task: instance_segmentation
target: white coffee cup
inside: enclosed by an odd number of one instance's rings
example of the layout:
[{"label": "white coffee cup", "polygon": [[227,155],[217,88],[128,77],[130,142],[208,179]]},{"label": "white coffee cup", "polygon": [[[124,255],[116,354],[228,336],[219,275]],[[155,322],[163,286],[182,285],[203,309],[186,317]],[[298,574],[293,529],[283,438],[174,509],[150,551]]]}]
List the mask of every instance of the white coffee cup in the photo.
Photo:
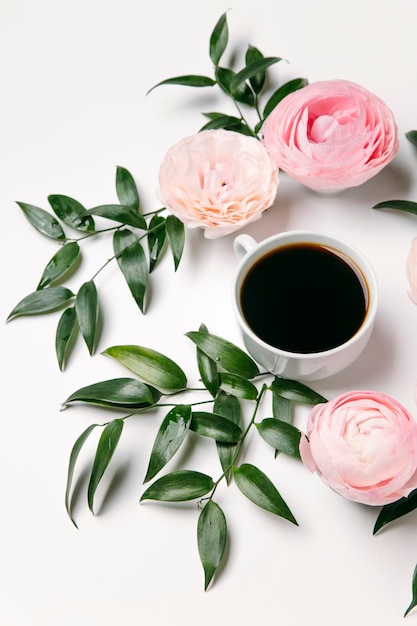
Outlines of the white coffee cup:
[{"label": "white coffee cup", "polygon": [[[238,266],[233,286],[233,307],[243,338],[244,343],[249,353],[259,365],[275,375],[297,380],[316,380],[334,375],[352,364],[363,351],[370,338],[375,320],[378,301],[377,281],[373,270],[366,258],[354,247],[344,240],[326,233],[300,230],[279,233],[258,243],[248,235],[238,235],[234,242],[235,253],[240,262]],[[259,260],[272,251],[292,244],[310,244],[322,247],[339,256],[349,264],[355,272],[362,286],[366,309],[363,321],[354,334],[340,345],[320,352],[293,352],[269,345],[254,332],[246,320],[241,306],[241,290],[248,273]],[[269,297],[277,297],[272,289]]]}]

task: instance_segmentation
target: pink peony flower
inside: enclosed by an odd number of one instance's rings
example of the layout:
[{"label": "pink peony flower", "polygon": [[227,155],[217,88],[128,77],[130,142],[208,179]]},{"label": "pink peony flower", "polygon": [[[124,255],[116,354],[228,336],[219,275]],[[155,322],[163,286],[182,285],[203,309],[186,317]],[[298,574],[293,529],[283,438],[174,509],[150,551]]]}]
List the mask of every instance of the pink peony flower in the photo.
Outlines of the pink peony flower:
[{"label": "pink peony flower", "polygon": [[398,151],[398,131],[392,112],[380,98],[355,83],[343,80],[332,80],[313,83],[285,97],[268,116],[263,126],[263,142],[276,164],[292,178],[315,190],[337,190],[362,184],[377,173],[391,161]]},{"label": "pink peony flower", "polygon": [[202,227],[207,238],[217,238],[232,232],[259,218],[264,210],[271,206],[275,198],[278,182],[278,169],[270,158],[266,149],[257,139],[234,132],[220,129],[203,131],[195,135],[182,139],[168,151],[161,165],[159,175],[159,198],[170,211],[191,228]]},{"label": "pink peony flower", "polygon": [[417,305],[417,236],[412,241],[407,260],[406,267],[406,271],[410,289],[409,288],[408,294],[411,300]]},{"label": "pink peony flower", "polygon": [[311,411],[307,426],[307,438],[302,436],[300,444],[301,459],[311,472],[317,472],[325,484],[341,495],[348,499],[370,505],[383,505],[397,500],[401,497],[406,496],[417,487],[417,425],[409,413],[395,400],[383,394],[369,391],[354,391],[343,394],[329,403],[316,405]]}]

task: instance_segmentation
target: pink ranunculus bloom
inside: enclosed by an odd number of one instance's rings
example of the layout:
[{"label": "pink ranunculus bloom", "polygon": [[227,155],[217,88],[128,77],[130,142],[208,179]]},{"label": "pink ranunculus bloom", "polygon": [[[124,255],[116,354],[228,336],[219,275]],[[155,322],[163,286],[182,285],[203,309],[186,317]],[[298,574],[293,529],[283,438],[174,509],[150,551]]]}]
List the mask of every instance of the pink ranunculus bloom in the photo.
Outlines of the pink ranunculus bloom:
[{"label": "pink ranunculus bloom", "polygon": [[409,289],[408,294],[411,300],[417,305],[417,237],[412,239],[411,245],[407,259],[406,268],[406,272],[409,284]]},{"label": "pink ranunculus bloom", "polygon": [[169,149],[160,167],[158,196],[165,206],[185,224],[191,228],[202,227],[207,238],[217,238],[237,230],[260,217],[263,211],[271,206],[275,198],[278,184],[278,169],[271,159],[266,149],[259,140],[236,132],[220,129],[207,130],[183,139]]},{"label": "pink ranunculus bloom", "polygon": [[263,142],[276,164],[291,177],[314,190],[337,190],[360,185],[376,174],[390,162],[398,151],[398,130],[393,114],[386,104],[378,97],[355,83],[343,80],[317,81],[286,96],[273,110],[263,123]]},{"label": "pink ranunculus bloom", "polygon": [[393,502],[408,494],[417,487],[417,424],[407,410],[395,400],[381,393],[369,391],[354,391],[343,394],[332,401],[314,406],[308,419],[307,436],[301,436],[300,449],[302,461],[311,472],[317,472],[323,482],[336,492],[348,499],[370,505],[382,505]]}]

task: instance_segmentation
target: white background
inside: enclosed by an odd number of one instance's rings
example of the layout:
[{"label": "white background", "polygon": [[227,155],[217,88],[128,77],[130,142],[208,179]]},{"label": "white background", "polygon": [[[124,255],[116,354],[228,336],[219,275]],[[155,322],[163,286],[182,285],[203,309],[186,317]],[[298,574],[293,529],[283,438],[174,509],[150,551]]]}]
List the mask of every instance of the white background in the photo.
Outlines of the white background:
[{"label": "white background", "polygon": [[[219,489],[217,500],[226,513],[230,535],[225,563],[208,592],[203,592],[203,574],[196,548],[197,512],[194,505],[138,504],[149,455],[161,414],[127,422],[120,444],[96,496],[96,516],[88,512],[85,491],[95,440],[85,447],[77,465],[74,513],[80,530],[74,528],[64,510],[64,493],[68,458],[73,442],[89,423],[109,417],[92,408],[76,407],[60,413],[60,404],[80,386],[125,374],[124,370],[99,353],[114,344],[131,343],[151,347],[176,359],[195,383],[194,347],[184,334],[204,322],[212,332],[240,343],[230,304],[230,287],[236,264],[232,249],[233,236],[210,242],[197,232],[188,232],[183,262],[175,275],[168,255],[152,278],[152,295],[146,316],[140,315],[114,263],[96,279],[104,321],[95,356],[91,357],[79,339],[64,373],[59,372],[54,355],[54,333],[59,314],[20,319],[1,325],[0,563],[0,626],[135,626],[139,624],[282,624],[286,626],[374,624],[392,626],[404,623],[402,615],[411,598],[411,576],[417,560],[416,516],[411,514],[373,538],[372,530],[378,511],[342,500],[292,459],[273,458],[272,449],[253,433],[243,460],[257,464],[274,480],[300,523],[298,528],[252,505],[234,487]],[[138,184],[145,212],[159,207],[156,195],[158,167],[167,149],[182,137],[196,132],[204,122],[201,111],[232,109],[216,91],[163,86],[146,97],[147,90],[160,80],[185,73],[212,74],[207,41],[220,15],[228,9],[230,36],[239,63],[249,42],[265,54],[286,57],[294,73],[312,81],[339,78],[356,81],[382,97],[395,113],[400,133],[400,150],[395,162],[366,185],[334,197],[320,197],[283,176],[274,207],[245,231],[259,240],[283,229],[314,228],[342,236],[360,249],[374,265],[380,287],[380,304],[375,331],[365,354],[346,372],[313,386],[329,398],[351,389],[372,389],[390,394],[417,416],[414,393],[417,376],[417,309],[407,297],[405,262],[412,237],[417,234],[417,219],[410,215],[371,209],[376,202],[394,198],[417,199],[417,155],[403,135],[417,126],[416,44],[417,6],[414,0],[352,0],[346,4],[325,0],[268,0],[224,2],[109,0],[1,0],[0,7],[1,313],[3,321],[18,301],[36,288],[42,270],[57,246],[31,229],[15,202],[21,201],[47,208],[48,193],[68,194],[89,206],[116,201],[114,179],[117,164],[129,168]],[[76,290],[111,254],[110,238],[88,245],[80,272],[68,282]],[[209,441],[187,450],[179,460],[188,467],[218,476],[219,466]],[[287,71],[280,63],[272,72],[279,81]],[[306,423],[303,408],[295,418],[301,429]],[[406,621],[417,625],[416,611]]]}]

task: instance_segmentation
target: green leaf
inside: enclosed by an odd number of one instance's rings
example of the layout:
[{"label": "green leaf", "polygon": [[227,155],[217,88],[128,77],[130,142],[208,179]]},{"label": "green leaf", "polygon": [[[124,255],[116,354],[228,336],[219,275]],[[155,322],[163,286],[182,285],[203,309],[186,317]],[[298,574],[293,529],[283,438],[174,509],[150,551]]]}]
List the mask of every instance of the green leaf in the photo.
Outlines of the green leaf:
[{"label": "green leaf", "polygon": [[198,550],[201,562],[203,566],[205,579],[204,589],[207,589],[222,559],[226,545],[227,535],[227,527],[225,515],[220,507],[210,499],[201,511],[198,522],[197,531]]},{"label": "green leaf", "polygon": [[118,263],[131,293],[143,314],[145,310],[144,302],[148,278],[148,263],[142,246],[133,233],[127,229],[115,231],[113,238],[113,247]]},{"label": "green leaf", "polygon": [[7,318],[7,321],[19,316],[52,312],[68,302],[74,295],[72,291],[62,286],[57,287],[52,287],[42,290],[38,290],[30,294],[24,298],[16,305]]},{"label": "green leaf", "polygon": [[404,200],[391,200],[389,201],[381,202],[377,204],[372,207],[374,209],[390,209],[402,211],[417,215],[417,202]]},{"label": "green leaf", "polygon": [[244,82],[239,83],[236,87],[233,87],[233,81],[236,75],[233,71],[227,68],[217,67],[216,70],[216,78],[219,85],[224,92],[233,99],[252,107],[255,107],[255,97],[249,85]]},{"label": "green leaf", "polygon": [[166,240],[166,229],[165,224],[167,220],[163,217],[158,215],[154,215],[149,223],[147,237],[149,256],[149,272],[152,272],[161,256]]},{"label": "green leaf", "polygon": [[64,240],[66,239],[64,231],[58,221],[49,213],[43,209],[27,203],[17,202],[18,205],[22,210],[25,216],[34,228],[43,235],[56,240]]},{"label": "green leaf", "polygon": [[236,93],[245,83],[245,81],[257,75],[265,70],[272,65],[282,60],[280,57],[263,57],[264,56],[255,60],[249,64],[239,72],[231,79],[230,86],[232,93]]},{"label": "green leaf", "polygon": [[246,497],[258,506],[277,515],[286,519],[294,524],[298,525],[289,508],[269,478],[260,470],[256,467],[250,464],[243,464],[233,470],[234,478],[239,489]]},{"label": "green leaf", "polygon": [[125,225],[129,225],[146,231],[147,226],[145,218],[137,211],[128,206],[113,204],[109,204],[107,205],[100,205],[88,210],[87,213],[115,221]]},{"label": "green leaf", "polygon": [[287,423],[292,423],[293,417],[292,401],[288,399],[273,392],[272,399],[272,409],[274,418]]},{"label": "green leaf", "polygon": [[124,423],[123,419],[115,419],[106,425],[103,431],[98,444],[88,487],[88,504],[89,508],[93,513],[94,498],[97,488],[117,446],[119,440],[123,429]]},{"label": "green leaf", "polygon": [[241,119],[233,116],[222,114],[209,114],[203,114],[210,118],[210,121],[201,127],[200,132],[204,130],[217,129],[221,129],[230,130],[238,132],[243,128],[248,129],[248,127],[243,123]]},{"label": "green leaf", "polygon": [[209,77],[200,75],[183,75],[163,80],[152,87],[147,93],[148,94],[156,88],[162,85],[180,85],[192,87],[210,87],[215,85],[216,81]]},{"label": "green leaf", "polygon": [[293,457],[300,459],[299,445],[301,437],[301,433],[296,427],[289,423],[273,418],[265,418],[259,423],[255,424],[260,434],[264,440],[278,451]]},{"label": "green leaf", "polygon": [[150,383],[158,387],[169,390],[176,390],[185,389],[187,382],[186,375],[180,367],[173,361],[159,352],[144,347],[133,345],[121,345],[108,348],[102,353],[110,356],[139,377]]},{"label": "green leaf", "polygon": [[80,254],[80,248],[78,242],[69,242],[62,247],[51,259],[46,266],[44,270],[39,283],[37,289],[42,289],[63,276],[71,269],[78,258]]},{"label": "green leaf", "polygon": [[135,409],[153,406],[159,399],[161,395],[159,391],[135,379],[124,377],[99,382],[80,388],[68,397],[64,404],[65,405],[76,401],[104,406],[109,406],[118,408]]},{"label": "green leaf", "polygon": [[178,405],[170,410],[164,419],[157,434],[152,450],[148,467],[144,482],[148,482],[164,467],[177,451],[183,442],[189,429],[191,418],[191,407],[187,405]]},{"label": "green leaf", "polygon": [[216,362],[217,365],[229,372],[234,373],[249,379],[253,378],[260,373],[258,367],[249,355],[232,343],[213,334],[197,331],[192,331],[185,334],[197,345],[197,347],[201,350],[209,357]]},{"label": "green leaf", "polygon": [[214,28],[211,34],[209,44],[209,52],[210,58],[214,65],[217,66],[227,46],[229,33],[228,30],[227,18],[227,14],[225,12],[219,19]]},{"label": "green leaf", "polygon": [[134,212],[139,212],[140,208],[140,200],[138,190],[132,174],[126,169],[120,166],[117,166],[116,173],[116,191],[120,204],[131,209]]},{"label": "green leaf", "polygon": [[75,466],[80,452],[84,444],[88,437],[94,429],[99,425],[93,424],[86,428],[76,441],[73,446],[70,456],[67,477],[65,497],[65,504],[66,510],[70,518],[74,525],[78,528],[73,518],[71,509],[70,496],[71,492],[71,488]]},{"label": "green leaf", "polygon": [[404,614],[405,618],[411,610],[415,607],[417,606],[417,565],[416,565],[413,573],[412,582],[412,599],[410,604],[406,610]]},{"label": "green leaf", "polygon": [[407,132],[406,131],[405,135],[409,142],[413,144],[416,148],[417,146],[417,130],[411,130]]},{"label": "green leaf", "polygon": [[225,392],[240,398],[250,400],[255,400],[258,394],[258,390],[254,384],[245,378],[236,374],[228,373],[219,373],[219,387]]},{"label": "green leaf", "polygon": [[179,265],[183,252],[185,240],[185,232],[184,225],[178,218],[173,215],[169,215],[166,219],[166,231],[167,239],[173,255],[175,271],[176,271]]},{"label": "green leaf", "polygon": [[82,231],[94,231],[95,227],[94,220],[90,215],[86,214],[86,210],[84,206],[76,200],[68,196],[64,195],[53,194],[48,196],[48,200],[54,212],[64,223],[73,228]]},{"label": "green leaf", "polygon": [[72,336],[76,326],[76,315],[74,307],[68,307],[63,313],[58,323],[55,340],[55,348],[59,367],[61,371],[64,369],[64,362],[68,352]]},{"label": "green leaf", "polygon": [[264,121],[267,117],[278,104],[280,102],[289,94],[298,90],[308,85],[308,80],[304,78],[296,78],[289,81],[278,88],[271,96],[264,107],[263,116]]},{"label": "green leaf", "polygon": [[229,443],[236,443],[242,436],[242,432],[239,426],[227,418],[208,412],[197,411],[192,414],[190,429],[200,435],[214,439],[218,442]]},{"label": "green leaf", "polygon": [[78,325],[89,351],[90,355],[93,355],[96,336],[98,313],[98,302],[97,291],[94,283],[92,280],[84,283],[81,287],[76,297],[75,308]]},{"label": "green leaf", "polygon": [[214,487],[214,483],[211,477],[205,474],[196,471],[186,470],[180,470],[168,474],[155,481],[141,496],[140,501],[147,500],[169,501],[171,502],[188,501],[205,495]]},{"label": "green leaf", "polygon": [[[196,350],[196,354],[198,369],[203,383],[212,396],[215,397],[218,390],[219,380],[216,363],[197,347]],[[205,325],[201,324],[199,328],[200,332],[204,332],[209,333]]]},{"label": "green leaf", "polygon": [[292,401],[303,403],[309,405],[313,405],[321,403],[326,403],[327,399],[322,396],[304,384],[297,381],[276,377],[269,388],[273,393],[284,397]]},{"label": "green leaf", "polygon": [[[251,87],[256,94],[260,94],[264,86],[266,78],[266,74],[265,71],[260,71],[254,75],[249,79]],[[264,58],[263,54],[256,48],[249,45],[246,53],[245,60],[247,66],[249,66],[255,62],[258,62]]]},{"label": "green leaf", "polygon": [[417,489],[414,489],[407,497],[403,497],[392,503],[387,504],[382,507],[378,516],[373,531],[374,535],[386,525],[391,522],[411,512],[417,508]]},{"label": "green leaf", "polygon": [[[241,409],[239,401],[235,396],[229,395],[222,391],[220,391],[215,400],[213,407],[213,412],[228,419],[240,427],[241,425]],[[222,469],[225,473],[226,483],[230,485],[232,466],[238,445],[218,442],[216,444],[218,454]]]}]

